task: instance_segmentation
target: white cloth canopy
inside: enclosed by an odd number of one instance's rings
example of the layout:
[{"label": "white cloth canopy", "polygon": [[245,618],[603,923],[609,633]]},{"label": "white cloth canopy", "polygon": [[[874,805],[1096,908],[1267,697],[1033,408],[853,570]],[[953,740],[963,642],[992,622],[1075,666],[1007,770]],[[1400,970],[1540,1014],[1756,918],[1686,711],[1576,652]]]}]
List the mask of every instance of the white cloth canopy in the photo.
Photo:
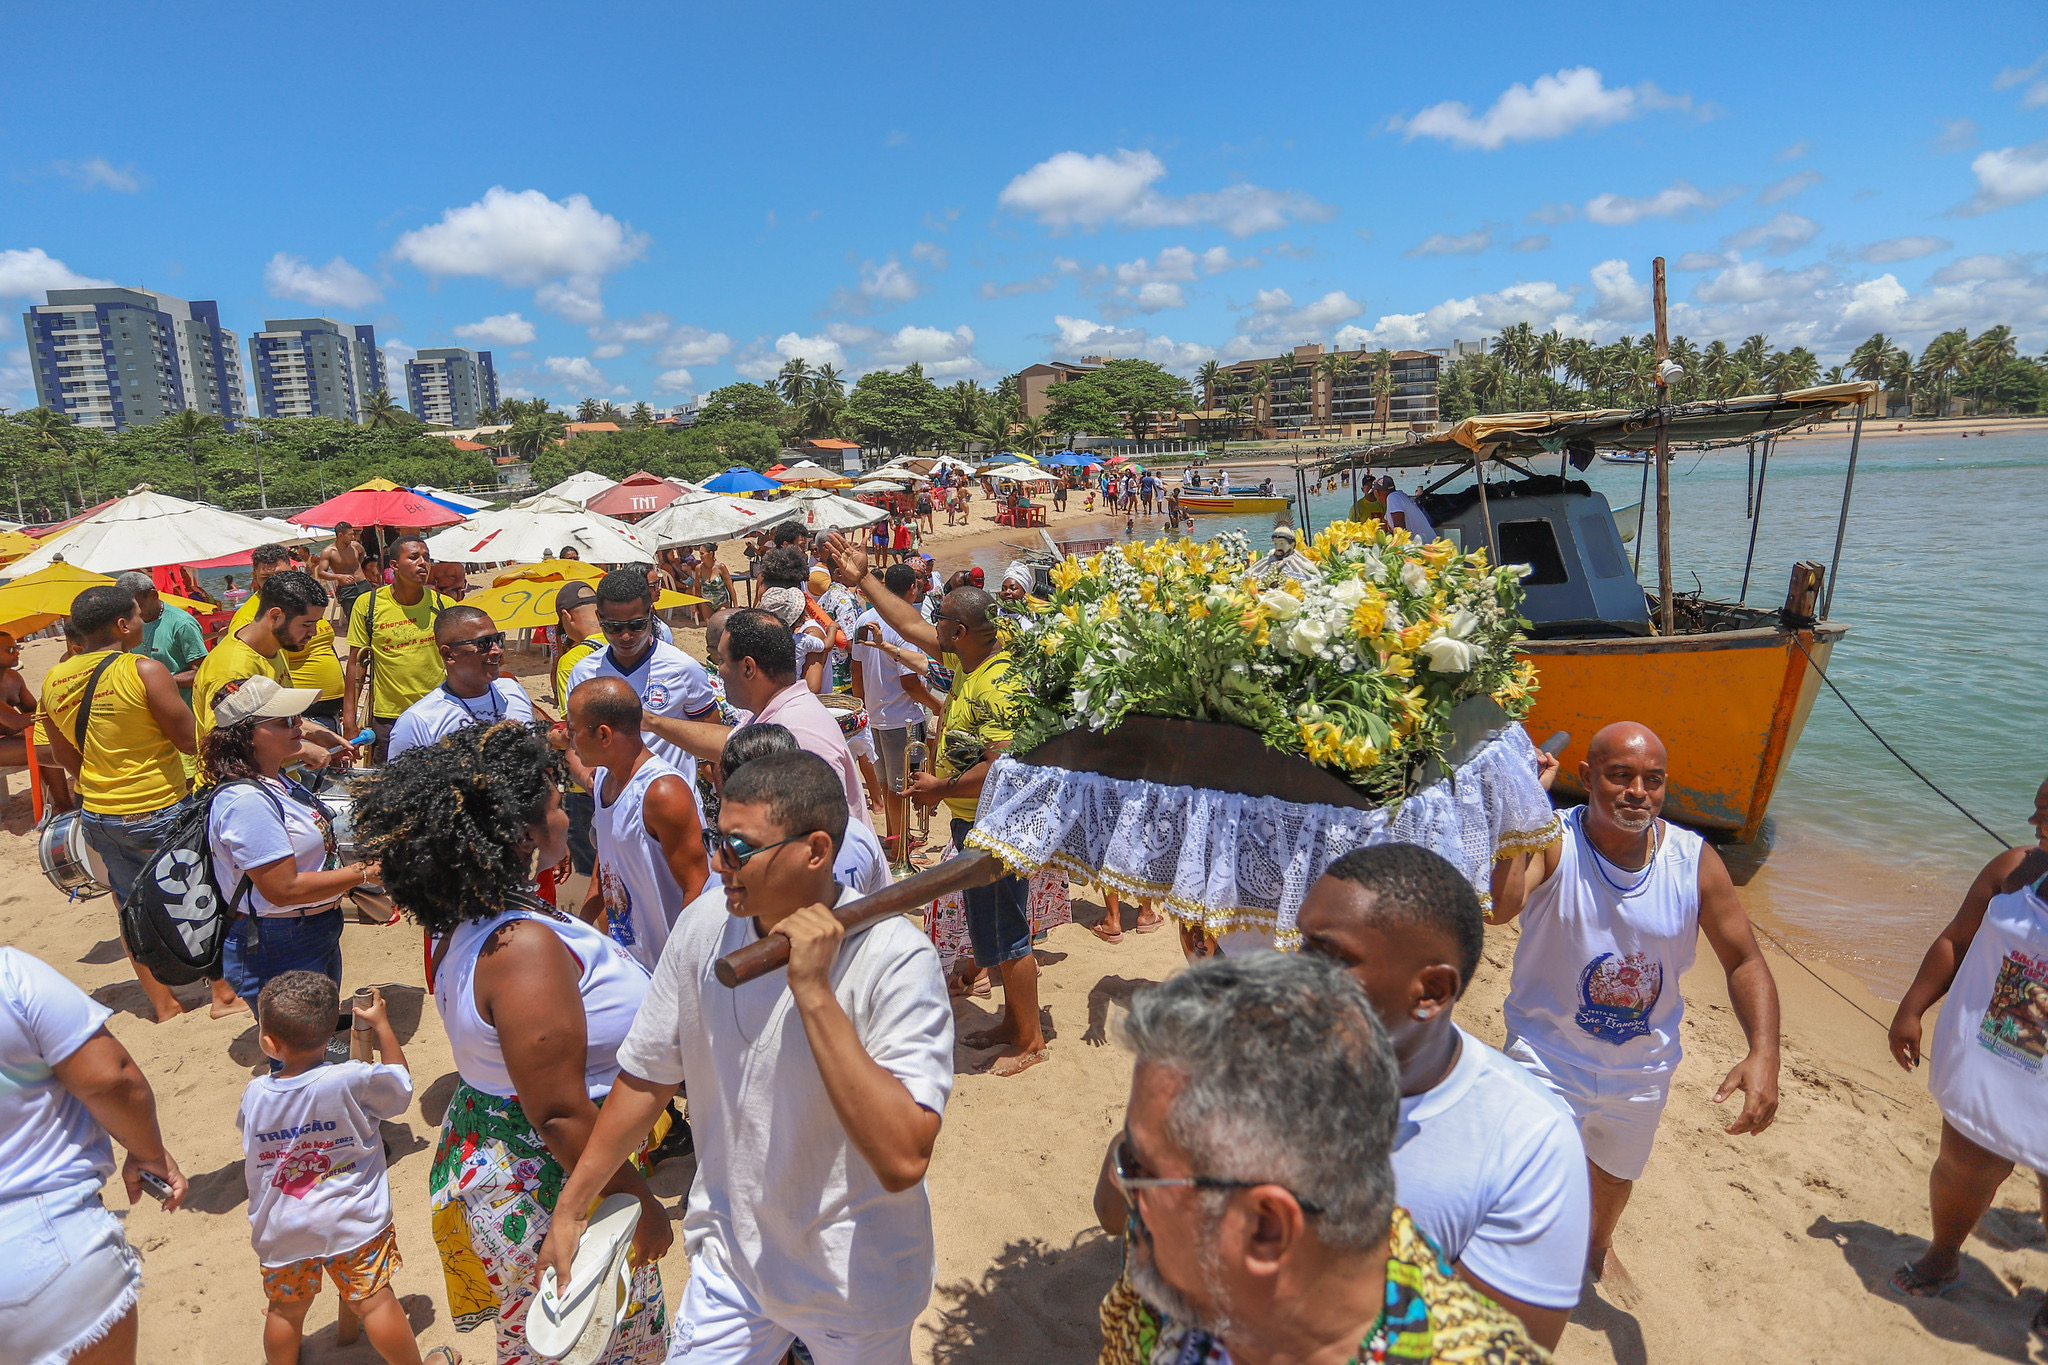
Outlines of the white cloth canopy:
[{"label": "white cloth canopy", "polygon": [[942,470],[960,470],[972,474],[976,473],[974,465],[950,455],[941,455],[933,463],[931,472],[936,473]]},{"label": "white cloth canopy", "polygon": [[0,569],[0,575],[15,579],[48,567],[59,559],[78,568],[105,574],[211,560],[271,543],[303,543],[312,538],[303,528],[262,520],[160,493],[145,485],[38,546],[36,550]]},{"label": "white cloth canopy", "polygon": [[810,460],[803,460],[767,476],[783,483],[806,482],[820,480],[834,481],[843,479],[847,476],[842,472],[829,469]]},{"label": "white cloth canopy", "polygon": [[1027,874],[1048,867],[1131,896],[1164,899],[1174,914],[1218,934],[1248,929],[1287,949],[1299,943],[1296,919],[1308,889],[1326,868],[1349,852],[1374,843],[1406,842],[1430,849],[1451,862],[1483,897],[1489,893],[1492,862],[1498,851],[1524,851],[1547,844],[1558,826],[1548,795],[1536,780],[1535,748],[1521,724],[1509,724],[1455,771],[1455,779],[1426,786],[1390,810],[1300,804],[1210,790],[1127,780],[996,757],[986,779],[968,846],[996,853],[1014,871]]},{"label": "white cloth canopy", "polygon": [[793,502],[771,502],[734,498],[699,490],[684,495],[633,526],[634,531],[653,548],[706,544],[748,535],[799,515]]},{"label": "white cloth canopy", "polygon": [[580,507],[599,494],[615,486],[618,481],[590,471],[581,471],[562,481],[539,496],[551,496],[560,498]]},{"label": "white cloth canopy", "polygon": [[552,557],[564,546],[574,546],[584,561],[599,564],[653,563],[652,547],[633,526],[586,510],[574,501],[543,493],[509,508],[481,514],[426,539],[433,559],[472,563],[532,562]]},{"label": "white cloth canopy", "polygon": [[1051,471],[1032,467],[1027,465],[1005,466],[984,472],[993,479],[1021,483],[1059,483],[1060,477]]},{"label": "white cloth canopy", "polygon": [[885,510],[854,502],[825,490],[800,490],[786,499],[786,504],[798,509],[796,514],[812,532],[855,529],[885,519],[888,514]]}]

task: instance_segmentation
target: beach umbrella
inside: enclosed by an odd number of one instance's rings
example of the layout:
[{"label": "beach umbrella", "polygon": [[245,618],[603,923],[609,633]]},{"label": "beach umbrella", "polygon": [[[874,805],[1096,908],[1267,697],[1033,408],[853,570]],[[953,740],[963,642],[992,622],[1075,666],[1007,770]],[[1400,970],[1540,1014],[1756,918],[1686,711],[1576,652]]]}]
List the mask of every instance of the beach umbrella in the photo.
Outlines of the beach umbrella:
[{"label": "beach umbrella", "polygon": [[1132,458],[1128,453],[1120,453],[1110,456],[1107,463],[1114,464],[1131,460]]},{"label": "beach umbrella", "polygon": [[35,550],[0,569],[0,576],[12,579],[26,576],[59,561],[100,573],[190,564],[273,542],[302,543],[311,538],[302,528],[282,536],[273,525],[250,517],[160,493],[145,485],[64,530],[42,539]]},{"label": "beach umbrella", "polygon": [[613,486],[616,481],[604,475],[589,471],[580,471],[543,492],[547,495],[554,496],[581,505],[598,494]]},{"label": "beach umbrella", "polygon": [[[556,598],[560,590],[569,579],[558,578],[509,578],[492,587],[472,592],[463,599],[462,605],[475,607],[486,612],[501,630],[551,627],[557,624]],[[668,590],[658,593],[653,605],[656,610],[700,604],[707,599]]]},{"label": "beach umbrella", "polygon": [[770,474],[781,485],[845,486],[851,482],[843,473],[831,470],[810,460],[804,460],[778,471],[771,469]]},{"label": "beach umbrella", "polygon": [[703,489],[712,493],[727,494],[779,490],[782,485],[758,472],[741,466],[734,466],[704,482]]},{"label": "beach umbrella", "polygon": [[[85,570],[67,562],[59,562],[0,586],[0,627],[19,638],[70,614],[75,598],[87,588],[114,585],[114,577]],[[209,614],[217,608],[206,602],[160,593],[161,599],[196,614]]]},{"label": "beach umbrella", "polygon": [[437,502],[379,477],[288,518],[300,527],[332,527],[345,520],[355,526],[380,526],[430,528],[450,525],[465,519],[466,513]]},{"label": "beach umbrella", "polygon": [[468,514],[488,509],[492,504],[486,500],[465,494],[460,494],[427,485],[413,486],[413,491],[451,508]]},{"label": "beach umbrella", "polygon": [[650,563],[654,559],[648,543],[629,525],[553,495],[542,494],[507,508],[482,514],[427,539],[428,549],[434,558],[460,562],[533,561],[550,557],[558,546],[575,546],[581,558],[599,564]]},{"label": "beach umbrella", "polygon": [[634,527],[642,539],[657,548],[684,545],[708,544],[750,534],[799,515],[797,507],[791,502],[758,502],[723,496],[705,489],[688,492]]},{"label": "beach umbrella", "polygon": [[493,587],[521,581],[553,581],[558,582],[572,580],[594,582],[599,580],[607,573],[601,566],[584,561],[548,558],[532,564],[511,566],[496,573],[492,580]]},{"label": "beach umbrella", "polygon": [[1027,484],[1050,484],[1059,482],[1060,476],[1046,470],[1023,467],[996,472],[992,476],[995,480]]},{"label": "beach umbrella", "polygon": [[18,530],[0,531],[0,563],[7,563],[20,558],[33,551],[38,544],[37,539]]},{"label": "beach umbrella", "polygon": [[813,532],[853,529],[866,526],[885,519],[889,514],[884,510],[848,500],[823,489],[804,489],[794,494],[787,504],[797,509],[797,517]]},{"label": "beach umbrella", "polygon": [[667,506],[689,490],[685,485],[641,471],[588,499],[583,505],[586,509],[613,518],[644,517]]}]

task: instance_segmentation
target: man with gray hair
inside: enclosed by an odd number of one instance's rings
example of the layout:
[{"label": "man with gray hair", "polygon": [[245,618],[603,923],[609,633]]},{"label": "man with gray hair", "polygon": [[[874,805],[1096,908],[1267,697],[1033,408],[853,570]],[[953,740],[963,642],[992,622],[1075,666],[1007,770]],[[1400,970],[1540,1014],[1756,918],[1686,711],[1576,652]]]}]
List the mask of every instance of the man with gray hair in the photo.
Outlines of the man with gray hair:
[{"label": "man with gray hair", "polygon": [[192,684],[199,663],[206,657],[207,651],[202,631],[195,618],[183,608],[162,601],[158,588],[148,572],[130,571],[117,576],[114,585],[134,596],[143,618],[143,639],[137,652],[162,664],[171,673],[183,699],[190,705]]},{"label": "man with gray hair", "polygon": [[1127,1281],[1103,1305],[1104,1361],[1114,1365],[1242,1362],[1488,1360],[1511,1364],[1547,1360],[1516,1318],[1464,1282],[1396,1202],[1392,1163],[1401,1089],[1395,1055],[1362,987],[1334,963],[1304,954],[1205,960],[1136,997],[1123,1034],[1136,1057],[1125,1127],[1111,1155],[1111,1175],[1127,1206]]}]

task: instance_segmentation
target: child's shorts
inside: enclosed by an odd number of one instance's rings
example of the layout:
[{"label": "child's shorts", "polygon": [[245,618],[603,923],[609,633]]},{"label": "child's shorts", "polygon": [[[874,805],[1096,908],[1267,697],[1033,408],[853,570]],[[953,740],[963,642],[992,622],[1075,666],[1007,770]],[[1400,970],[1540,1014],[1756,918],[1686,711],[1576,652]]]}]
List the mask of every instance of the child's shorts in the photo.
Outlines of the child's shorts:
[{"label": "child's shorts", "polygon": [[361,1301],[387,1287],[401,1263],[393,1224],[371,1241],[351,1251],[334,1256],[307,1258],[276,1267],[263,1267],[262,1274],[266,1299],[272,1303],[287,1303],[313,1299],[319,1294],[323,1269],[333,1280],[339,1293],[346,1301]]}]

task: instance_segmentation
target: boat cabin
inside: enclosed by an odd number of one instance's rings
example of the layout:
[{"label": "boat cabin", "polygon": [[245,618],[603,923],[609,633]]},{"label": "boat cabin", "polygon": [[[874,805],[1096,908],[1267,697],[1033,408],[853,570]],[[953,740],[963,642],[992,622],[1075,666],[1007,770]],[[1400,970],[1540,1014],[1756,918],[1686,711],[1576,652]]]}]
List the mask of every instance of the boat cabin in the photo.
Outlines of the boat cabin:
[{"label": "boat cabin", "polygon": [[1649,635],[1652,631],[1647,599],[1631,565],[1614,514],[1605,496],[1583,482],[1548,475],[1488,483],[1483,507],[1477,485],[1451,492],[1426,494],[1417,500],[1436,528],[1465,551],[1494,545],[1498,562],[1531,566],[1522,583],[1526,593],[1523,612],[1531,624],[1527,634],[1533,639],[1611,635]]}]

